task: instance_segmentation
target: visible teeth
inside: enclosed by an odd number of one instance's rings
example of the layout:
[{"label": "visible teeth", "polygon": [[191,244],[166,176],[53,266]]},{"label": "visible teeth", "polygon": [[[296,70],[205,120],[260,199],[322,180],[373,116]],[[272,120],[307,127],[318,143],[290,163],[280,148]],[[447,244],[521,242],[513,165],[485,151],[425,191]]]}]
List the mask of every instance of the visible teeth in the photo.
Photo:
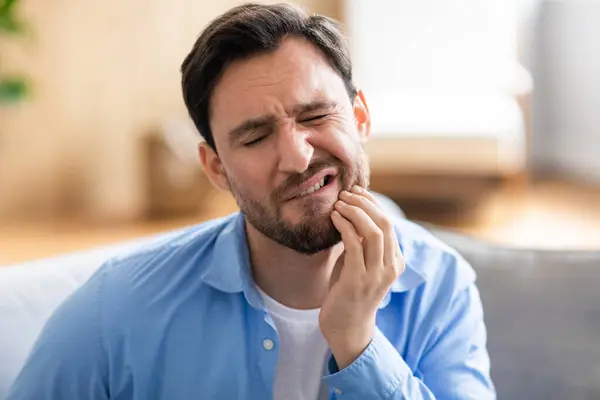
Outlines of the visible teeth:
[{"label": "visible teeth", "polygon": [[304,192],[300,193],[297,197],[302,196],[310,194],[318,190],[323,186],[324,186],[325,178],[323,178],[319,183],[315,184],[315,185]]}]

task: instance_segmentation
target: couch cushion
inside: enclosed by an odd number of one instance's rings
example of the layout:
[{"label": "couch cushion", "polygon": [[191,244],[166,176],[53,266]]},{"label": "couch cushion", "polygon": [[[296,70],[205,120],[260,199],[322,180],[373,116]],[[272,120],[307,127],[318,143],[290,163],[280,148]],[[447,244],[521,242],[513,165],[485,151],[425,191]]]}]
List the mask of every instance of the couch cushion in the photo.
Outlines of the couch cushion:
[{"label": "couch cushion", "polygon": [[478,278],[477,284],[480,291],[485,312],[485,320],[488,331],[488,348],[491,356],[492,376],[500,399],[600,399],[600,276],[600,252],[572,251],[543,251],[516,249],[493,246],[473,239],[449,232],[433,229],[435,234],[462,254],[475,268]]}]

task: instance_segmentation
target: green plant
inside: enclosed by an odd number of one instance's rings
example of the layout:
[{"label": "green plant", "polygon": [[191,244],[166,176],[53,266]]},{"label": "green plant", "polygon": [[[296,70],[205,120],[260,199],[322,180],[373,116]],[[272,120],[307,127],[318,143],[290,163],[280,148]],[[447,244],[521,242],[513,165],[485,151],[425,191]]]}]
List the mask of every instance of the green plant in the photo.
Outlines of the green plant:
[{"label": "green plant", "polygon": [[[17,17],[17,7],[20,0],[0,0],[0,34],[11,36],[18,36],[25,33],[25,24]],[[25,77],[1,74],[0,77],[0,103],[11,103],[19,101],[27,94],[28,86]]]}]

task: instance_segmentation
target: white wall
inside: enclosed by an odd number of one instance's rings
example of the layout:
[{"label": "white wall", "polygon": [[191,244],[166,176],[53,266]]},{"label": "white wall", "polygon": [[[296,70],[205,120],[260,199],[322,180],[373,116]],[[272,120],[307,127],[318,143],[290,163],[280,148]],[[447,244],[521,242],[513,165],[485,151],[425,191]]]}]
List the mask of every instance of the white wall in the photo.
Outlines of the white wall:
[{"label": "white wall", "polygon": [[516,68],[519,14],[518,0],[379,0],[375,1],[359,0],[346,0],[345,4],[351,49],[354,56],[356,81],[364,88],[375,91],[391,87],[398,88],[431,87],[464,90],[495,90],[511,92]]},{"label": "white wall", "polygon": [[576,179],[600,184],[600,1],[547,1],[542,3],[537,26],[533,72],[536,83],[534,102],[534,128],[533,153],[534,163],[541,169],[548,169]]}]

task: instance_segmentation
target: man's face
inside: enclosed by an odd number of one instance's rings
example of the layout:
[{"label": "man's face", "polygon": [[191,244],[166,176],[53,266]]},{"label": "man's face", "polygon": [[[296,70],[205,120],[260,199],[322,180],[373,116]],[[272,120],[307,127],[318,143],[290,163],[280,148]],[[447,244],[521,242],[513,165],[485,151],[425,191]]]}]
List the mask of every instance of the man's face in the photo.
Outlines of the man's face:
[{"label": "man's face", "polygon": [[341,190],[350,188],[354,185],[368,186],[369,170],[362,144],[369,133],[369,116],[361,94],[354,102],[350,101],[342,79],[329,64],[316,47],[301,39],[287,38],[275,52],[232,63],[227,69],[213,92],[210,120],[218,155],[206,148],[203,163],[213,182],[231,191],[248,222],[259,232],[281,244],[302,253],[312,254],[329,248],[340,241],[340,236],[331,221],[330,214]]}]

